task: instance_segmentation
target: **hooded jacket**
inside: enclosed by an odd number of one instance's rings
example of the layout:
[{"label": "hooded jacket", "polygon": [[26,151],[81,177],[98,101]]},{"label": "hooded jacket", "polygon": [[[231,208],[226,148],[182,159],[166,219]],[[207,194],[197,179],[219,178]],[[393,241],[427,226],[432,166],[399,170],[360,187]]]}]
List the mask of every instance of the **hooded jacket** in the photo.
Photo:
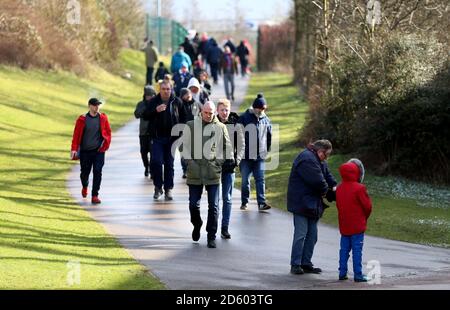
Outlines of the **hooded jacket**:
[{"label": "hooded jacket", "polygon": [[149,135],[149,129],[148,131],[149,121],[143,118],[143,114],[146,108],[147,103],[145,99],[145,95],[144,94],[143,100],[138,103],[136,107],[134,112],[135,118],[140,119],[139,132],[139,136],[144,136]]},{"label": "hooded jacket", "polygon": [[188,54],[187,54],[183,51],[178,50],[174,55],[173,55],[171,63],[171,72],[174,74],[180,70],[183,62],[185,62],[187,63],[189,67],[187,68],[190,70],[192,63],[191,59]]},{"label": "hooded jacket", "polygon": [[364,185],[359,183],[360,173],[358,166],[354,163],[349,162],[340,166],[339,171],[342,178],[342,183],[337,187],[336,194],[336,205],[338,210],[339,228],[342,235],[346,236],[353,235],[365,232],[367,227],[367,220],[371,214],[372,206],[370,198]]},{"label": "hooded jacket", "polygon": [[[271,148],[272,136],[272,127],[271,122],[267,115],[263,112],[260,117],[256,116],[253,108],[250,108],[239,117],[238,123],[242,124],[244,128],[245,142],[245,154],[243,159],[249,159],[256,160],[265,159],[267,155]],[[257,139],[254,139],[254,137],[250,137],[254,128],[246,127],[251,124],[256,128]]]},{"label": "hooded jacket", "polygon": [[207,92],[204,89],[196,78],[191,78],[188,83],[187,88],[189,89],[192,87],[197,87],[199,90],[199,92],[196,96],[193,92],[192,94],[195,101],[200,104],[203,105],[209,100],[209,96]]},{"label": "hooded jacket", "polygon": [[[109,122],[106,114],[99,113],[100,117],[100,127],[101,135],[104,140],[99,149],[98,152],[102,153],[106,152],[109,148],[111,141],[111,130]],[[86,115],[81,115],[77,120],[74,130],[71,148],[72,151],[79,151],[83,136],[84,130],[86,123]]]}]

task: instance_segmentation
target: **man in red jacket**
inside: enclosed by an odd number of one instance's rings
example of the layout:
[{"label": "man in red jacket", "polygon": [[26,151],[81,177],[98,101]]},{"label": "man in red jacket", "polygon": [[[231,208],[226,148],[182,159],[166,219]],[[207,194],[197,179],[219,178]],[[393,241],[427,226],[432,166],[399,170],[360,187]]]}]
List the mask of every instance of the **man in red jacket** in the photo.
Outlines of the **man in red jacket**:
[{"label": "man in red jacket", "polygon": [[348,162],[340,166],[339,171],[342,178],[342,183],[337,187],[336,194],[336,204],[338,211],[339,227],[341,235],[339,269],[339,280],[347,280],[347,265],[350,251],[352,251],[353,260],[354,282],[367,282],[367,278],[362,274],[362,252],[364,237],[367,225],[367,220],[371,213],[372,205],[365,186],[359,182],[363,181],[364,168],[361,162],[357,159],[353,159]]},{"label": "man in red jacket", "polygon": [[105,158],[105,153],[109,148],[111,141],[111,128],[107,116],[99,111],[102,102],[95,98],[91,98],[88,103],[89,111],[87,114],[81,116],[77,119],[72,140],[71,153],[72,160],[80,159],[81,172],[80,177],[82,185],[82,197],[87,198],[90,171],[93,170],[92,204],[100,204],[101,202],[98,196],[102,178],[102,170]]}]

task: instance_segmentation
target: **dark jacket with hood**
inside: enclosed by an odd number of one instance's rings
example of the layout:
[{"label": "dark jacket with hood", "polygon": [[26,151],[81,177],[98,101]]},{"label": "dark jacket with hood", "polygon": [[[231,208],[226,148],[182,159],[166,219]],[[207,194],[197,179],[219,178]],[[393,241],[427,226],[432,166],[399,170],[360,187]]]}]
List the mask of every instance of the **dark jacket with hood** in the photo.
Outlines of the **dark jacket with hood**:
[{"label": "dark jacket with hood", "polygon": [[326,206],[323,202],[322,197],[327,193],[329,189],[336,186],[337,182],[331,174],[325,161],[321,162],[316,152],[312,149],[307,148],[299,154],[293,163],[288,183],[287,200],[287,208],[289,212],[313,219],[318,219],[322,217],[324,210]]},{"label": "dark jacket with hood", "polygon": [[[252,107],[244,113],[239,118],[238,122],[244,126],[245,133],[245,155],[244,159],[249,159],[256,160],[265,159],[267,155],[271,148],[272,138],[272,127],[271,122],[267,115],[263,112],[260,117],[257,117]],[[256,137],[250,137],[251,132],[250,128],[246,128],[249,124],[253,124],[256,129],[257,139],[253,139]]]},{"label": "dark jacket with hood", "polygon": [[182,100],[185,113],[186,117],[186,122],[193,120],[194,120],[195,117],[199,116],[202,108],[201,104],[197,102],[194,100],[189,101],[189,102]]},{"label": "dark jacket with hood", "polygon": [[143,100],[138,103],[134,112],[135,117],[140,120],[139,132],[139,136],[144,136],[149,135],[149,131],[148,129],[149,125],[149,121],[143,118],[143,114],[149,101],[145,101],[145,96],[144,94]]},{"label": "dark jacket with hood", "polygon": [[[149,135],[153,138],[171,138],[171,133],[172,127],[178,124],[182,123],[186,123],[186,116],[182,101],[176,97],[172,94],[168,101],[166,110],[162,112],[158,113],[156,109],[159,105],[163,104],[163,102],[160,93],[147,103],[145,110],[143,114],[144,119],[149,121]],[[173,141],[178,137],[172,137]]]},{"label": "dark jacket with hood", "polygon": [[211,46],[209,50],[208,49],[207,59],[208,63],[219,64],[220,64],[222,53],[222,51],[215,40],[213,39],[211,39]]}]

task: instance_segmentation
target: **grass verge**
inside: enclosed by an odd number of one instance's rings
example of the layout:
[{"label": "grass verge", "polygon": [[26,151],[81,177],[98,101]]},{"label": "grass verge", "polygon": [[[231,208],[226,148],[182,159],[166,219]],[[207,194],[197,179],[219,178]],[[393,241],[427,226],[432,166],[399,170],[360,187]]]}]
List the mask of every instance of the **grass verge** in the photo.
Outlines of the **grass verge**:
[{"label": "grass verge", "polygon": [[[98,96],[107,102],[102,109],[109,117],[113,130],[117,129],[132,118],[135,105],[142,96],[142,83],[145,70],[137,65],[145,63],[143,53],[126,50],[121,54],[121,63],[125,70],[132,73],[132,80],[127,80],[94,66],[89,67],[89,75],[84,79],[67,72],[48,72],[37,70],[23,71],[13,67],[0,66],[0,171],[2,176],[0,186],[0,289],[163,289],[164,285],[151,275],[126,252],[113,237],[107,234],[103,227],[92,219],[85,210],[78,206],[71,198],[66,188],[66,178],[73,163],[68,159],[73,128],[77,116],[87,111],[87,101],[89,97]],[[76,274],[79,267],[80,273],[79,284]]]},{"label": "grass verge", "polygon": [[[379,177],[368,173],[365,182],[373,201],[374,209],[368,224],[368,234],[397,240],[450,248],[450,189],[421,183],[411,182],[403,179],[392,177]],[[298,134],[305,121],[308,105],[299,95],[295,86],[290,85],[291,76],[273,73],[259,73],[253,75],[250,84],[247,97],[241,108],[241,113],[250,106],[257,93],[263,92],[268,102],[269,108],[267,112],[273,124],[278,124],[280,129],[279,142],[279,163],[278,169],[266,172],[266,179],[267,197],[273,206],[286,210],[286,193],[288,180],[293,160],[301,150],[296,144]],[[352,157],[348,155],[333,155],[329,161],[329,165],[335,178],[340,181],[338,166]],[[337,211],[333,203],[332,207],[325,212],[322,222],[332,225],[337,227]]]}]

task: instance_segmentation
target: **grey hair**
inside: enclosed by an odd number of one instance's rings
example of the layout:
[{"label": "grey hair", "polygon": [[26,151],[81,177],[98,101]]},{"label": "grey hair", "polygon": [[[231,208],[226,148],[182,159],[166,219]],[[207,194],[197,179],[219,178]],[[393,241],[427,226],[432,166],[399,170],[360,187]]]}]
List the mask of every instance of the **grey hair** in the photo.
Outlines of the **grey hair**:
[{"label": "grey hair", "polygon": [[315,151],[324,150],[328,150],[332,149],[332,145],[330,141],[325,139],[321,139],[323,140],[318,140],[312,143],[312,146]]},{"label": "grey hair", "polygon": [[365,173],[365,169],[363,164],[360,160],[356,158],[353,158],[348,161],[349,162],[356,164],[358,166],[360,173],[359,179],[359,183],[362,183],[364,179]]},{"label": "grey hair", "polygon": [[215,112],[216,110],[216,104],[211,100],[207,101],[203,106],[203,107],[210,106]]}]

